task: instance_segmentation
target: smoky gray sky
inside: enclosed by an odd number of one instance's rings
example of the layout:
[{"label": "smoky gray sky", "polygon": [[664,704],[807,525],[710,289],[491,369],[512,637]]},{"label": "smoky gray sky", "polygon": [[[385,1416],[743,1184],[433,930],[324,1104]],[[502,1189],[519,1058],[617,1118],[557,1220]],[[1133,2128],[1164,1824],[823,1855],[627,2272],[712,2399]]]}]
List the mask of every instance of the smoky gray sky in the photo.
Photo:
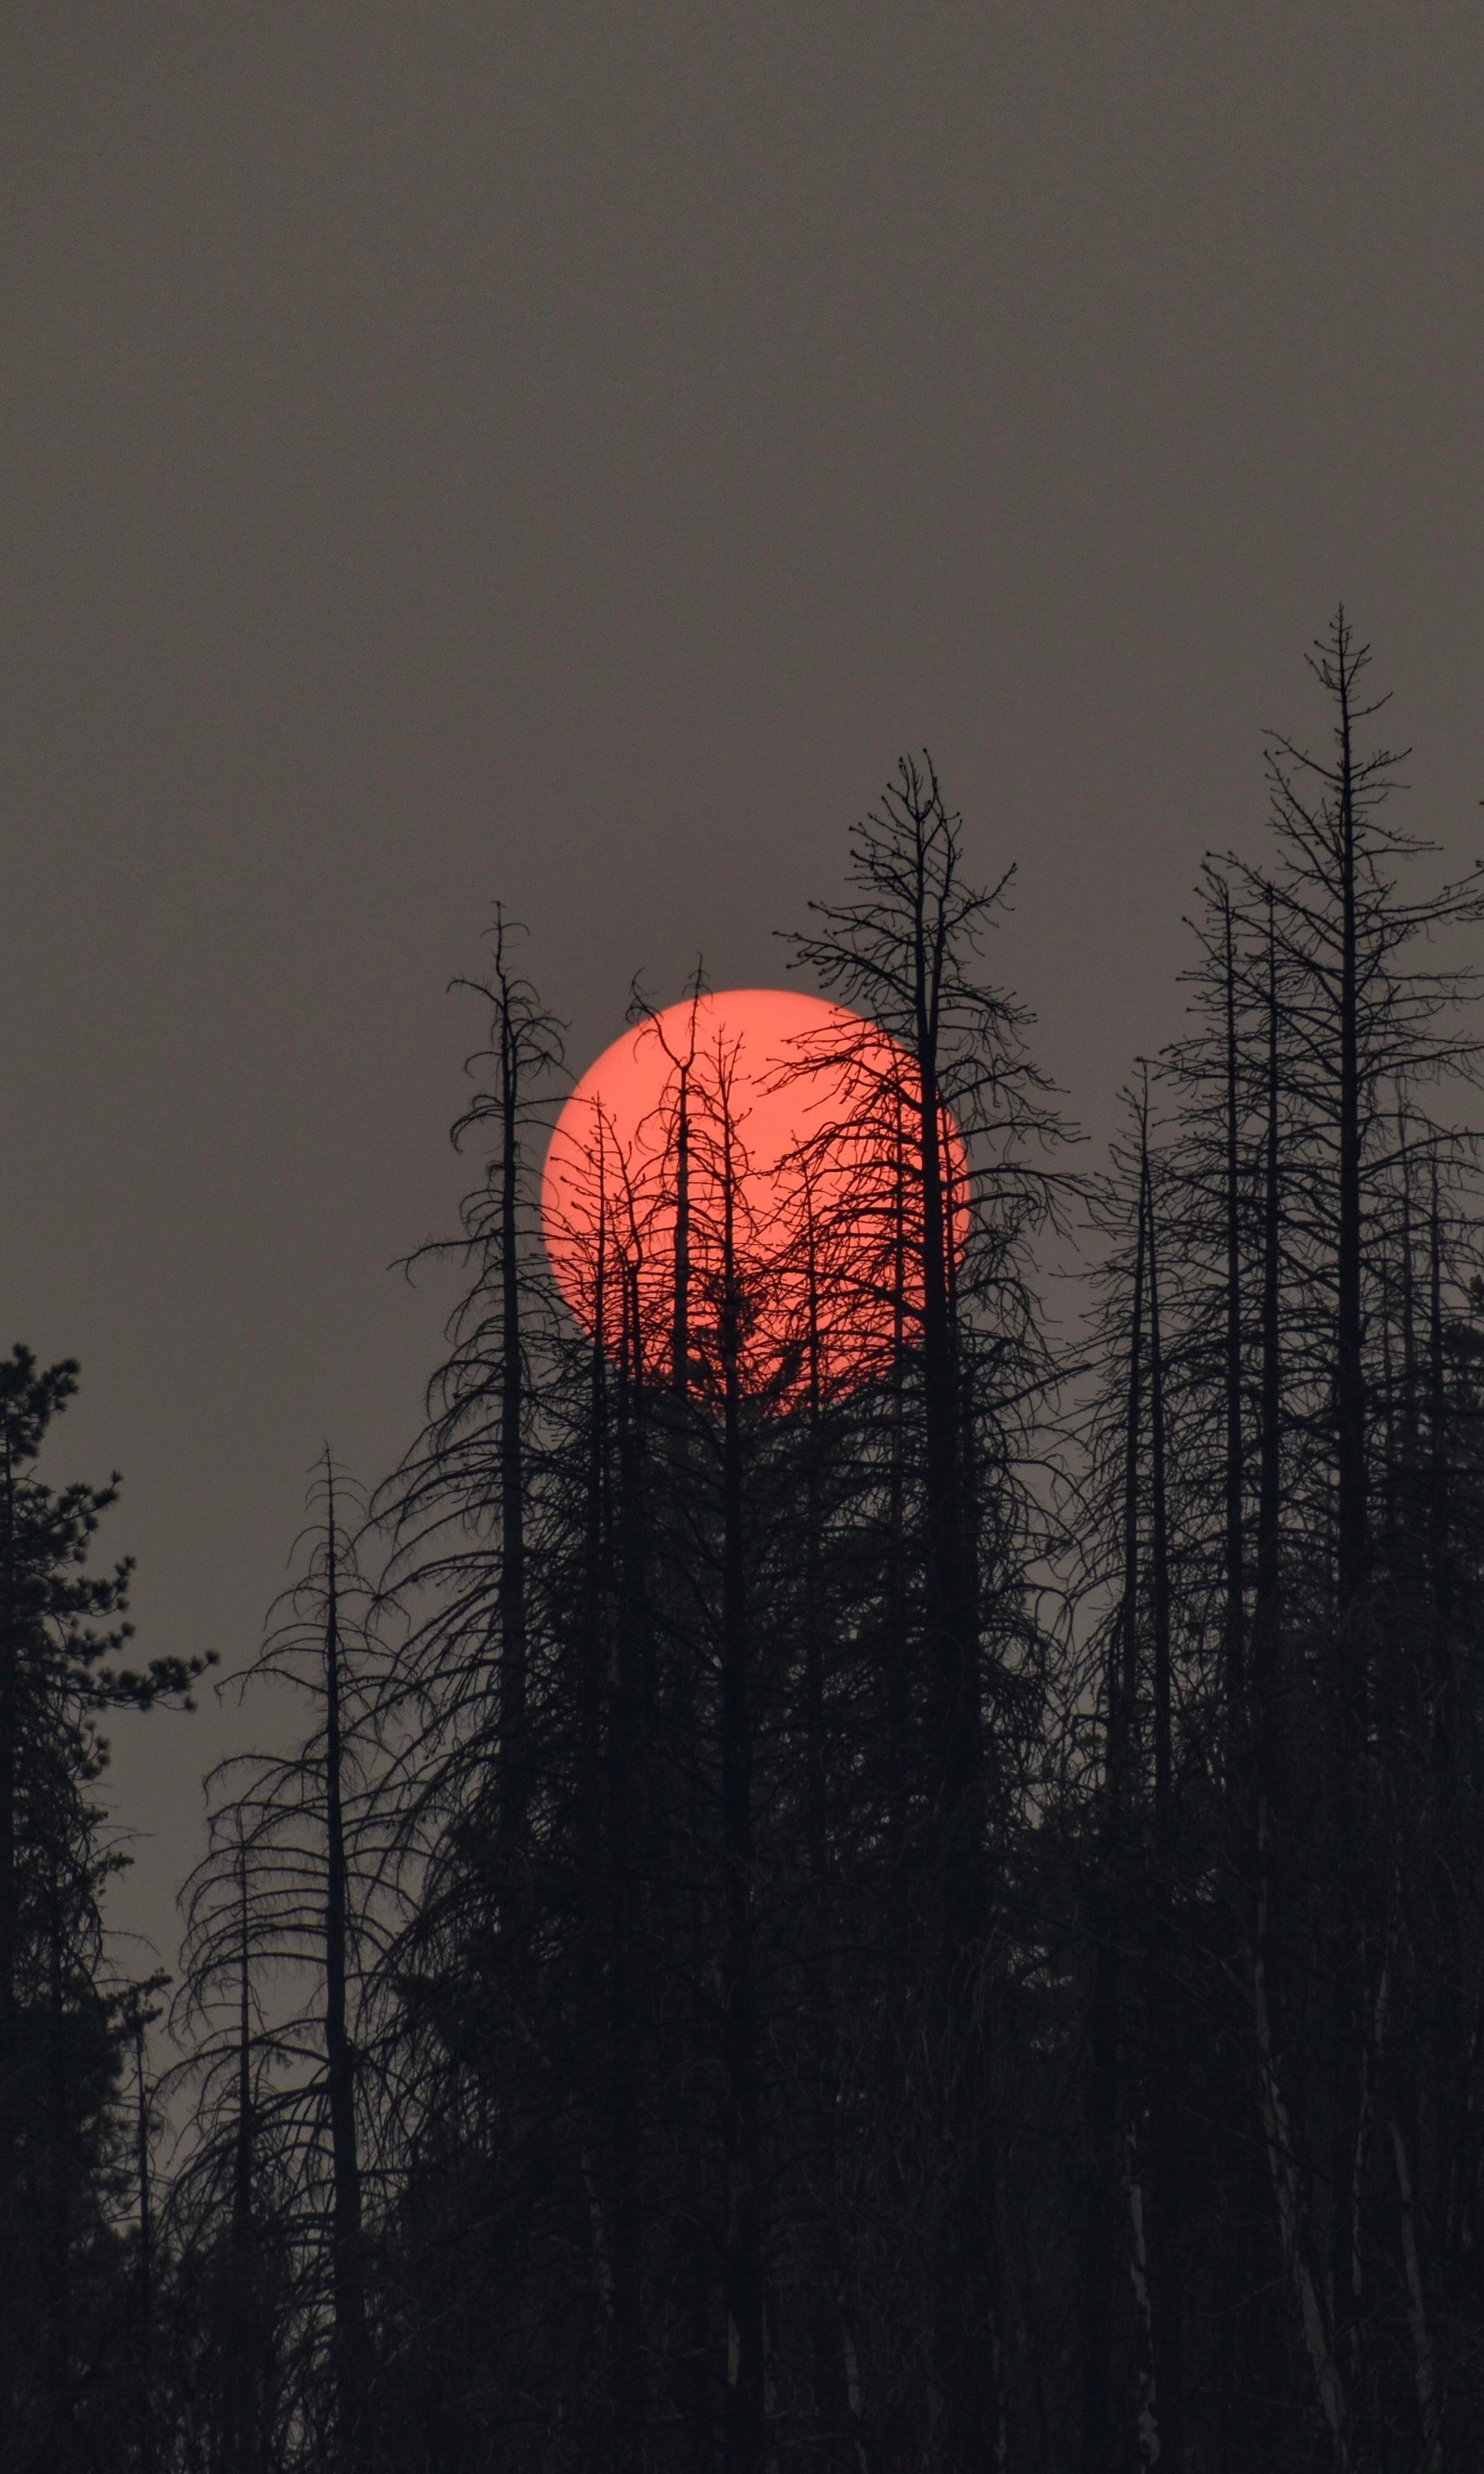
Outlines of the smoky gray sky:
[{"label": "smoky gray sky", "polygon": [[[3,1332],[85,1365],[53,1473],[125,1471],[112,1541],[138,1552],[141,1648],[247,1655],[283,1570],[308,1464],[324,1440],[375,1478],[410,1434],[443,1303],[385,1267],[450,1216],[460,1182],[445,1138],[476,1021],[446,994],[499,896],[531,927],[530,964],[581,1065],[618,1031],[632,973],[672,996],[699,952],[718,986],[779,977],[771,933],[839,884],[846,830],[904,747],[931,745],[983,876],[1016,862],[1020,889],[993,966],[1037,1011],[1039,1051],[1096,1136],[1132,1058],[1177,1026],[1183,906],[1203,851],[1261,833],[1260,730],[1320,721],[1300,657],[1339,595],[1374,641],[1414,759],[1412,811],[1462,861],[1478,842],[1484,21],[1476,6],[1175,3],[598,5],[76,5],[12,7],[0,44],[5,205],[3,1211]],[[109,1800],[141,1839],[113,1912],[174,1955],[173,1889],[200,1839],[199,1773],[243,1723],[211,1710],[117,1725]]]}]

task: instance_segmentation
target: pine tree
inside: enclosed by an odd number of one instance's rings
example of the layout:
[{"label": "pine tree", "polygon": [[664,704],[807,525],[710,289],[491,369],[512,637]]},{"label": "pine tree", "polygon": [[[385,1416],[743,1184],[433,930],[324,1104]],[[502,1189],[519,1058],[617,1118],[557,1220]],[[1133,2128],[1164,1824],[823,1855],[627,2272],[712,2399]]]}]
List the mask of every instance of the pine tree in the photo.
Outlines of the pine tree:
[{"label": "pine tree", "polygon": [[77,1366],[69,1360],[45,1370],[19,1345],[0,1366],[0,2410],[18,2468],[82,2462],[97,2413],[101,2320],[116,2301],[104,2229],[115,2134],[114,2095],[122,2055],[104,1979],[103,1889],[123,1859],[104,1839],[104,1813],[90,1794],[109,1755],[96,1722],[104,1711],[182,1701],[207,1661],[159,1658],[141,1670],[109,1663],[133,1634],[124,1620],[131,1564],[103,1576],[86,1570],[90,1543],[118,1489],[76,1482],[55,1492],[36,1471],[52,1422],[77,1392]]}]

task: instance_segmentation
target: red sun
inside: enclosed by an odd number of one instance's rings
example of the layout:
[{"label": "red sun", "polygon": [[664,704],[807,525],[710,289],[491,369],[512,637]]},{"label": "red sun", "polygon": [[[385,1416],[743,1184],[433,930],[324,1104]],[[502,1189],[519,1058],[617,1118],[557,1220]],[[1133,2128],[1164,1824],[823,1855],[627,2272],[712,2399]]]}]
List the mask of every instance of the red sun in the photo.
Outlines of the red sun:
[{"label": "red sun", "polygon": [[[643,1380],[715,1394],[730,1349],[742,1388],[782,1404],[852,1387],[883,1370],[915,1337],[923,1295],[924,1176],[920,1080],[912,1058],[879,1028],[839,1007],[801,993],[748,988],[707,995],[672,1006],[618,1039],[584,1074],[563,1108],[546,1159],[541,1204],[548,1254],[563,1297],[581,1325]],[[967,1237],[966,1161],[958,1128],[940,1103],[937,1145],[944,1204],[956,1260]]]}]

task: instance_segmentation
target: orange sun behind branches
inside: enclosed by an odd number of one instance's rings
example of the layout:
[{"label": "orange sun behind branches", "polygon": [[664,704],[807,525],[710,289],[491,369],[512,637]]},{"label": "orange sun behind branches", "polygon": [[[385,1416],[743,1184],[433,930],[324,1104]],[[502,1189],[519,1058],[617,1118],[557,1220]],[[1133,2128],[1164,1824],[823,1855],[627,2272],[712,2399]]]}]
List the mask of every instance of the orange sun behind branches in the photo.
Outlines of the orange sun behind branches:
[{"label": "orange sun behind branches", "polygon": [[[580,1323],[640,1379],[706,1396],[720,1391],[730,1353],[742,1388],[783,1408],[868,1381],[915,1340],[922,1311],[925,1218],[953,1230],[944,1254],[951,1278],[968,1231],[967,1162],[958,1127],[939,1102],[937,1146],[924,1146],[921,1086],[912,1058],[876,1026],[836,1005],[796,992],[748,989],[708,994],[672,1006],[623,1034],[584,1074],[562,1110],[545,1163],[541,1207],[548,1253],[563,1297]],[[940,1201],[935,1214],[930,1149],[937,1151]]]}]

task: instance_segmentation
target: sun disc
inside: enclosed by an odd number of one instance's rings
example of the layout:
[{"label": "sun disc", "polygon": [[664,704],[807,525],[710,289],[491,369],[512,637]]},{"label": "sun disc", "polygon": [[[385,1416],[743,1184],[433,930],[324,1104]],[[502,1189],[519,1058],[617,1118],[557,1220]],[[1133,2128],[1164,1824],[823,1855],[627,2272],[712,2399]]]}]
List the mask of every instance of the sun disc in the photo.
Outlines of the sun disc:
[{"label": "sun disc", "polygon": [[[867,1379],[912,1340],[921,1309],[924,1193],[921,1086],[914,1059],[877,1027],[839,1006],[795,991],[742,988],[683,1001],[624,1032],[584,1073],[562,1110],[545,1163],[541,1204],[547,1249],[561,1293],[579,1323],[643,1378],[702,1389],[718,1381],[724,1330],[732,1330],[742,1385],[785,1405],[815,1388],[823,1395]],[[967,1233],[966,1165],[959,1129],[939,1103],[937,1150],[955,1257]]]}]

